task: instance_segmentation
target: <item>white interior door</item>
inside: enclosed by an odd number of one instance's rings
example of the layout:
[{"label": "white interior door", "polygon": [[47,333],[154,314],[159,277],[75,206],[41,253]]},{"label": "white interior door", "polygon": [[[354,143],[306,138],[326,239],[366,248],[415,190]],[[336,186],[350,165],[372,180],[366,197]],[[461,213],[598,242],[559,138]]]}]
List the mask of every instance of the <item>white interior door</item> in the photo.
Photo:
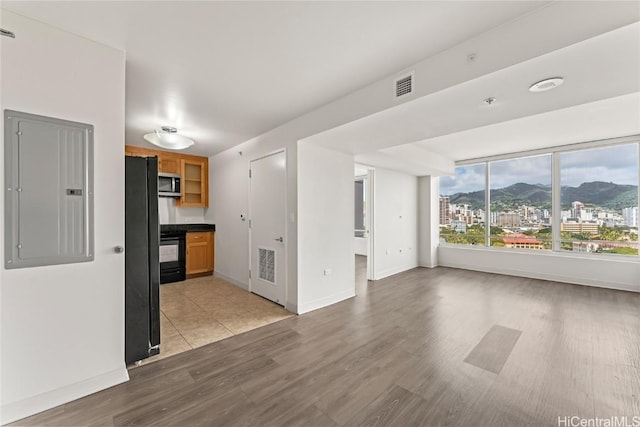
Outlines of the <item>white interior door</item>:
[{"label": "white interior door", "polygon": [[250,162],[250,246],[251,250],[250,259],[250,290],[255,293],[284,306],[286,285],[285,256],[286,238],[285,234],[286,218],[286,153],[282,151]]},{"label": "white interior door", "polygon": [[374,202],[375,170],[370,168],[367,173],[366,200],[366,217],[365,226],[368,232],[367,234],[368,240],[367,275],[367,280],[374,280],[375,272],[375,249]]}]

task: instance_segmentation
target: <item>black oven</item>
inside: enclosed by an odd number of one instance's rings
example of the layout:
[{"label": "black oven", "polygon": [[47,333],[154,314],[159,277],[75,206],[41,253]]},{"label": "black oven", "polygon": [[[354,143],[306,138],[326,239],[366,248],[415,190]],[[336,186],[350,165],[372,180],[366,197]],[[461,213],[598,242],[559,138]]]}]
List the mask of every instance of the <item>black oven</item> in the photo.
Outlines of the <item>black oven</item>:
[{"label": "black oven", "polygon": [[185,280],[185,239],[186,231],[173,231],[162,231],[160,238],[159,256],[160,264],[160,282],[161,284]]}]

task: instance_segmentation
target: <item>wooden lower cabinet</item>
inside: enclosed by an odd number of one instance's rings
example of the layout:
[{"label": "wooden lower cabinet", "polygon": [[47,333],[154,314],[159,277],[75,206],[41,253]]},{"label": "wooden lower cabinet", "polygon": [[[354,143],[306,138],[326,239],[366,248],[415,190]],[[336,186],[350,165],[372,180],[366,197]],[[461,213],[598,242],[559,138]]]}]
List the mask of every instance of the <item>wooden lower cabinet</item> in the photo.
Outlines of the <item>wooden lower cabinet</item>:
[{"label": "wooden lower cabinet", "polygon": [[187,278],[208,275],[212,274],[214,270],[214,232],[188,232],[186,236],[186,272]]}]

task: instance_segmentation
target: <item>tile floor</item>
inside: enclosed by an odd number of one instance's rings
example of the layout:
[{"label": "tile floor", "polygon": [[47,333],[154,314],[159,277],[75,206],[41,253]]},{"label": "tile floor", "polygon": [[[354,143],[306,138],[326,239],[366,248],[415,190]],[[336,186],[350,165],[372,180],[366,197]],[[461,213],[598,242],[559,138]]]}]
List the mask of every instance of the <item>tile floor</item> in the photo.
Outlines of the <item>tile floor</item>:
[{"label": "tile floor", "polygon": [[161,353],[145,360],[144,364],[186,351],[287,318],[295,315],[278,305],[213,276],[185,280],[184,281],[160,285],[161,331]]}]

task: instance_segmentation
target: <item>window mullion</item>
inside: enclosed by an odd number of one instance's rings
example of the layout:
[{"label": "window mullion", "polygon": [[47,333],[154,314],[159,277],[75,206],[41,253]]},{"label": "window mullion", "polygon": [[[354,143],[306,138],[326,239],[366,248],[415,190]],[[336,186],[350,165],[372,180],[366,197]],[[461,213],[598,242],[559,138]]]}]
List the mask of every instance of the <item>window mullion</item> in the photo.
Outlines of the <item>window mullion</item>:
[{"label": "window mullion", "polygon": [[557,252],[561,251],[561,193],[560,170],[560,154],[557,152],[552,152],[552,178],[551,176],[552,189],[552,250]]},{"label": "window mullion", "polygon": [[485,222],[485,247],[491,247],[490,234],[491,227],[490,194],[490,163],[486,161],[485,166]]}]

